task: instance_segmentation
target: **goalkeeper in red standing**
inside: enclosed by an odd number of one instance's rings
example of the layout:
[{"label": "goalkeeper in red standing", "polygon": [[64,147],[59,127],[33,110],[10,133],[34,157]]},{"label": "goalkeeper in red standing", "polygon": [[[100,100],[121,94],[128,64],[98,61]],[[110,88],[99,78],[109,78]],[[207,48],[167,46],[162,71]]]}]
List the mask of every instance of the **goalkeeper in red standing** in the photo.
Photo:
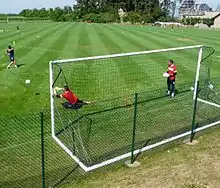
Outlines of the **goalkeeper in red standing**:
[{"label": "goalkeeper in red standing", "polygon": [[177,73],[177,69],[175,64],[174,64],[173,60],[169,60],[168,63],[168,69],[167,74],[168,72],[167,85],[167,94],[171,96],[173,98],[175,95],[175,81]]}]

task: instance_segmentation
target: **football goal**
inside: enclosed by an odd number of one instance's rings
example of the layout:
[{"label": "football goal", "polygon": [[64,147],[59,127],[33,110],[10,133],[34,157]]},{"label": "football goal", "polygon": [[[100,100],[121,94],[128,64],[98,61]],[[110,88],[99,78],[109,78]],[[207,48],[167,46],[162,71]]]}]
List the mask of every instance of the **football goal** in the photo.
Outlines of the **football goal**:
[{"label": "football goal", "polygon": [[9,23],[25,23],[26,18],[22,16],[9,16],[6,18],[6,22]]},{"label": "football goal", "polygon": [[[212,69],[216,63],[212,56],[214,49],[201,45],[189,46],[155,50],[143,51],[97,56],[50,61],[49,65],[50,81],[51,117],[51,123],[52,137],[63,150],[70,157],[85,171],[90,171],[119,161],[140,153],[190,135],[197,132],[219,124],[220,102],[219,94],[220,88],[218,77],[218,72]],[[66,91],[63,89],[59,89],[55,95],[54,88],[64,88],[64,86],[68,86],[71,91],[77,95],[80,100],[91,101],[91,103],[86,105],[80,104],[68,109],[64,107],[65,100],[60,96]],[[162,75],[168,71],[168,60],[172,59],[177,68],[177,76],[175,82],[175,96],[173,99],[167,92],[167,78]]]}]

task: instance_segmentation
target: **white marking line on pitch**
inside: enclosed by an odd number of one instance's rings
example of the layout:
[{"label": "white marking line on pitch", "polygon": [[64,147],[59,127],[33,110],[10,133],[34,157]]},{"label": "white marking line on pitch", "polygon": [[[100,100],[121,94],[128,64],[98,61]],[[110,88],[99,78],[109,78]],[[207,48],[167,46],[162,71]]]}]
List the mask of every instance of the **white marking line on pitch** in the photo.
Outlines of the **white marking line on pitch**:
[{"label": "white marking line on pitch", "polygon": [[[11,149],[22,146],[32,143],[38,141],[40,141],[40,137],[39,139],[37,139],[29,141],[19,144],[17,144],[9,146],[4,147],[1,149],[0,150],[2,152],[6,150]],[[44,140],[48,140],[47,139],[52,137],[49,136],[47,137],[45,137]]]},{"label": "white marking line on pitch", "polygon": [[198,101],[208,104],[212,106],[214,106],[220,108],[220,105],[219,105],[215,103],[210,102],[205,100],[203,100],[199,98],[198,97]]}]

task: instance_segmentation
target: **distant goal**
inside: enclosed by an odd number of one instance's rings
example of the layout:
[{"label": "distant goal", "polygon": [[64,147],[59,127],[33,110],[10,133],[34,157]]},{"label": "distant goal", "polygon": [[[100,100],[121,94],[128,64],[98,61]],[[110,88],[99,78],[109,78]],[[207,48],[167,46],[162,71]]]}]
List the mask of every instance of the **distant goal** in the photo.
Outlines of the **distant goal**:
[{"label": "distant goal", "polygon": [[21,23],[25,23],[26,22],[26,18],[22,16],[9,16],[6,18],[6,22],[10,24],[16,23],[15,24]]}]

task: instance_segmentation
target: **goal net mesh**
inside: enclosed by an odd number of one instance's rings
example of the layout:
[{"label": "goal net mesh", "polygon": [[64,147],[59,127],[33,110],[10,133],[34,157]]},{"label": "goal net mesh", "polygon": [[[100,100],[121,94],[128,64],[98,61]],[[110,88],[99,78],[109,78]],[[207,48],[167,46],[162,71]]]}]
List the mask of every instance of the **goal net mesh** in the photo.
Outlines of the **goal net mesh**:
[{"label": "goal net mesh", "polygon": [[209,47],[204,47],[203,50],[202,62],[201,62],[199,74],[199,89],[198,94],[197,117],[197,127],[200,127],[206,124],[212,123],[220,120],[220,78],[218,74],[218,72],[216,68],[218,66],[218,62],[214,55],[215,51],[213,48]]}]

